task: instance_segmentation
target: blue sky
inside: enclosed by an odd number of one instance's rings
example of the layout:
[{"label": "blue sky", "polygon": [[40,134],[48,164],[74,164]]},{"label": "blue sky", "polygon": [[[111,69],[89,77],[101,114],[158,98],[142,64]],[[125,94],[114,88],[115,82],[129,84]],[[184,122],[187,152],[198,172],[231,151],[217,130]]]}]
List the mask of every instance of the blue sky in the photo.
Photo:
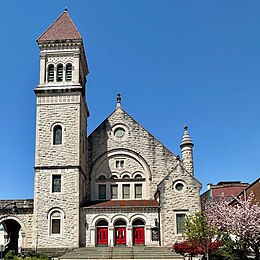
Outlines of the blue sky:
[{"label": "blue sky", "polygon": [[87,99],[90,113],[88,134],[90,133],[115,109],[117,92],[122,93],[122,106],[126,111],[175,154],[181,154],[179,146],[183,133],[183,127],[186,122],[189,126],[189,131],[194,143],[195,176],[202,182],[204,192],[207,184],[227,180],[239,180],[250,183],[259,177],[260,161],[259,157],[260,137],[260,101],[260,1],[222,0],[215,1],[187,0],[112,0],[28,1],[0,0],[1,61],[0,65],[1,85],[0,158],[0,199],[21,198],[33,198],[34,155],[35,139],[35,96],[33,92],[39,81],[39,50],[35,41],[41,34],[63,11],[66,6],[70,15],[83,37],[90,71],[87,88]]}]

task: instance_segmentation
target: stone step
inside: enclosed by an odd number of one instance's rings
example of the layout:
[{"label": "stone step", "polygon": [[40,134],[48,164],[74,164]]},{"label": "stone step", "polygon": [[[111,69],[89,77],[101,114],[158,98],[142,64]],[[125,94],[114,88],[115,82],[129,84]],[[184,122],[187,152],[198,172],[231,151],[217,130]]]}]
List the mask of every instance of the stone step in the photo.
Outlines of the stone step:
[{"label": "stone step", "polygon": [[91,259],[125,259],[123,260],[130,259],[149,259],[158,260],[164,259],[185,260],[182,256],[177,255],[176,253],[172,252],[171,248],[161,247],[148,247],[144,246],[124,247],[110,247],[81,248],[75,249],[67,253],[60,257],[61,260],[71,260],[82,259],[80,260],[86,259],[90,260]]}]

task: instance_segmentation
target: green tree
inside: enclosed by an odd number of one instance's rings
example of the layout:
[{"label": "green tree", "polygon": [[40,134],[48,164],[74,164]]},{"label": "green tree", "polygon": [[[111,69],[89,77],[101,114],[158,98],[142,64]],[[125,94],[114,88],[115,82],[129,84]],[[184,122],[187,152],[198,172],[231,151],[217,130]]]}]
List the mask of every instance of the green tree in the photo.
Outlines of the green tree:
[{"label": "green tree", "polygon": [[[196,212],[194,215],[188,216],[186,218],[184,226],[184,238],[195,243],[202,248],[205,255],[206,259],[209,259],[211,254],[215,253],[215,252],[221,244],[220,241],[220,236],[219,231],[208,223],[207,219],[204,215],[203,212]],[[215,244],[214,243],[218,244],[217,248],[211,245]]]}]

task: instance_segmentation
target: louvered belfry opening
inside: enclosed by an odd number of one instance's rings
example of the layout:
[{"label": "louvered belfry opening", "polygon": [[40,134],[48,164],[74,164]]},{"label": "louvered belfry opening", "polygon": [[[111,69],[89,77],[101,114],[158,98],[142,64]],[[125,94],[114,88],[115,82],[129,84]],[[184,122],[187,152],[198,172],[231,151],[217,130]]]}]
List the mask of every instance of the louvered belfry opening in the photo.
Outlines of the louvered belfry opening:
[{"label": "louvered belfry opening", "polygon": [[57,69],[57,82],[59,82],[63,81],[63,65],[62,64],[58,64]]},{"label": "louvered belfry opening", "polygon": [[54,65],[52,64],[51,63],[48,67],[48,77],[47,78],[48,82],[53,82],[54,80]]},{"label": "louvered belfry opening", "polygon": [[66,81],[71,81],[72,79],[72,63],[71,65],[70,63],[66,65]]}]

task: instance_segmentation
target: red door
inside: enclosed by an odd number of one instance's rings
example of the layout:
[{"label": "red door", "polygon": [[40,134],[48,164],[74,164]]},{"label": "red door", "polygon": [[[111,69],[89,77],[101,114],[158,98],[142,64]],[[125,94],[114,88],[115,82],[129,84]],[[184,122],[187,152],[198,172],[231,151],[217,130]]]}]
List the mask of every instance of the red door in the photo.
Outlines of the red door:
[{"label": "red door", "polygon": [[108,228],[106,227],[97,227],[97,244],[100,245],[107,245],[108,243]]},{"label": "red door", "polygon": [[118,245],[125,245],[126,243],[126,227],[115,227],[115,244]]},{"label": "red door", "polygon": [[134,227],[133,230],[133,243],[136,244],[145,244],[145,238],[144,227]]}]

